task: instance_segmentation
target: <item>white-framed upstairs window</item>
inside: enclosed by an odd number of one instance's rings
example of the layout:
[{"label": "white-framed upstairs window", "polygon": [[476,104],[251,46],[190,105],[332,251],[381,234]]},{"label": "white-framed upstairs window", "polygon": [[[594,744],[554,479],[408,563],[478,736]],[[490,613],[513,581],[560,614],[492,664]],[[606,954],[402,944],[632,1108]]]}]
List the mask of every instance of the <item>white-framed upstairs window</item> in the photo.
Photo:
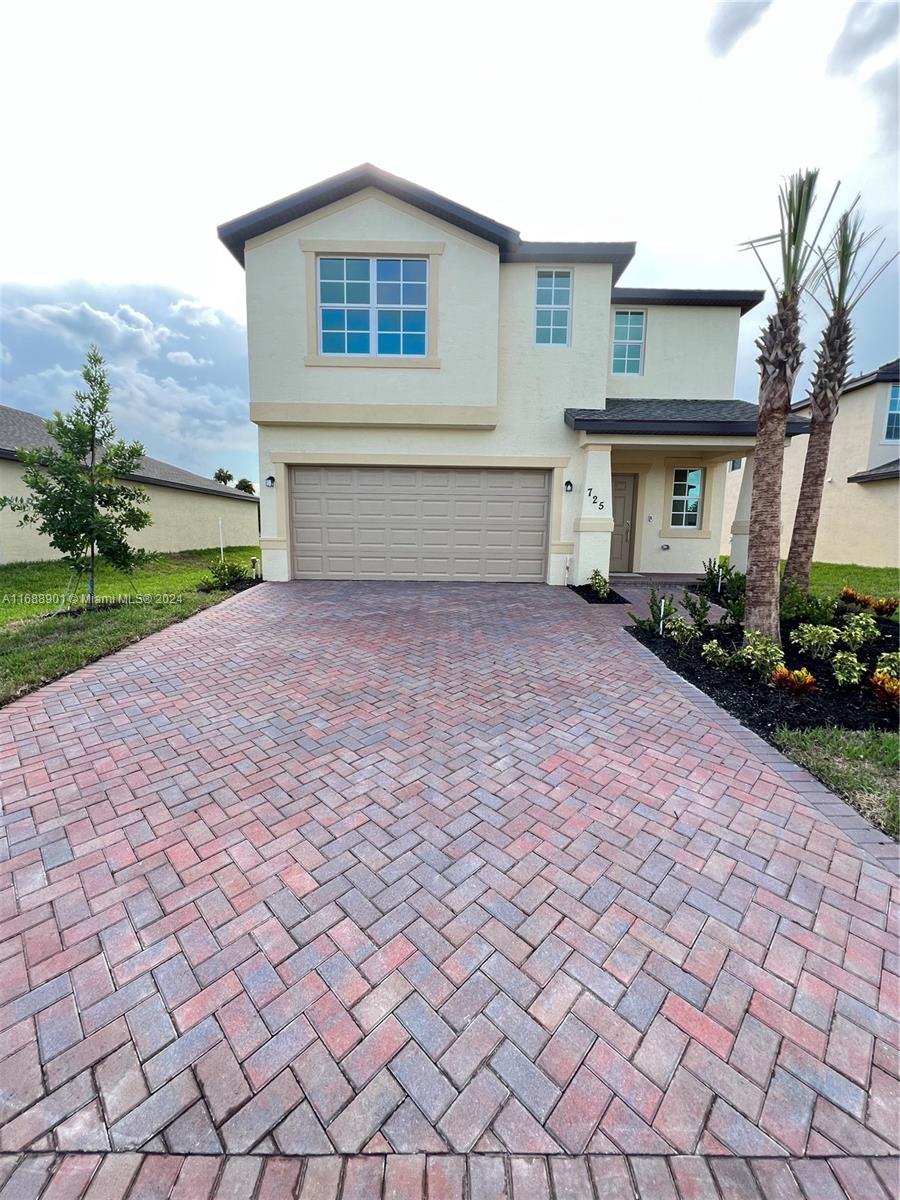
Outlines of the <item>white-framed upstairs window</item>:
[{"label": "white-framed upstairs window", "polygon": [[570,345],[572,293],[572,274],[571,270],[539,269],[536,274],[536,296],[535,341],[536,345],[549,345],[566,346]]},{"label": "white-framed upstairs window", "polygon": [[889,442],[900,441],[900,385],[892,384],[890,390],[884,436],[884,441]]},{"label": "white-framed upstairs window", "polygon": [[613,328],[612,375],[639,375],[643,373],[646,315],[642,310],[617,309],[614,313]]},{"label": "white-framed upstairs window", "polygon": [[687,528],[702,528],[703,478],[704,473],[702,467],[676,467],[673,472],[673,494],[671,500],[670,523],[672,529]]},{"label": "white-framed upstairs window", "polygon": [[318,321],[319,351],[322,356],[389,357],[425,357],[428,351],[428,259],[418,257],[354,257],[320,256],[317,261]]}]

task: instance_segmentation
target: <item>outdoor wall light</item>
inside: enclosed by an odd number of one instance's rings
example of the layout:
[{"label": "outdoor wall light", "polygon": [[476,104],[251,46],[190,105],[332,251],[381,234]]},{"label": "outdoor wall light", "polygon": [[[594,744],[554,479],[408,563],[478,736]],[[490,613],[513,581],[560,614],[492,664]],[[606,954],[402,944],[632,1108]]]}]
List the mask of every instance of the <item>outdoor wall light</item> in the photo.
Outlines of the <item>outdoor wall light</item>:
[{"label": "outdoor wall light", "polygon": [[274,488],[275,484],[275,477],[271,475],[265,479],[265,486],[268,488]]},{"label": "outdoor wall light", "polygon": [[564,489],[567,494],[573,492],[574,488],[572,481],[566,480],[564,484]]}]

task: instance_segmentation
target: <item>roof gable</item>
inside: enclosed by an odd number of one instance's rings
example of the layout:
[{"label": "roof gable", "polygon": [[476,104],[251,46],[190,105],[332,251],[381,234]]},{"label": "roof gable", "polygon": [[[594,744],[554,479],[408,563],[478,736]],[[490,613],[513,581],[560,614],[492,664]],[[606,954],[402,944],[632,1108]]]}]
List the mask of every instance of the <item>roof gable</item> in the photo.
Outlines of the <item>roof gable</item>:
[{"label": "roof gable", "polygon": [[374,188],[498,246],[501,261],[538,263],[543,262],[598,262],[612,264],[614,282],[631,260],[635,251],[634,242],[524,242],[518,231],[421,186],[384,171],[367,162],[218,226],[218,237],[242,266],[246,242],[344,199],[367,188]]}]

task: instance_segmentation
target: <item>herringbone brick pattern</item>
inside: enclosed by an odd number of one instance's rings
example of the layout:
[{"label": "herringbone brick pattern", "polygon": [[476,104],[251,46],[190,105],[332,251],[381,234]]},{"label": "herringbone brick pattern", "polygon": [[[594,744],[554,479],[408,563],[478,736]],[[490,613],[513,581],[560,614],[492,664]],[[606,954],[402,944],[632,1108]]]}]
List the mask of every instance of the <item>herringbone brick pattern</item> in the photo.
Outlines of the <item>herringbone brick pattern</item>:
[{"label": "herringbone brick pattern", "polygon": [[802,772],[783,772],[620,630],[621,610],[588,606],[568,591],[535,586],[307,584],[262,586],[48,687],[0,712],[0,772],[7,851],[0,868],[0,1071],[3,1080],[0,1151],[48,1156],[69,1151],[212,1155],[350,1156],[363,1181],[366,1155],[488,1155],[642,1156],[634,1178],[671,1156],[742,1157],[888,1156],[897,1152],[897,946],[890,873],[806,800]]}]

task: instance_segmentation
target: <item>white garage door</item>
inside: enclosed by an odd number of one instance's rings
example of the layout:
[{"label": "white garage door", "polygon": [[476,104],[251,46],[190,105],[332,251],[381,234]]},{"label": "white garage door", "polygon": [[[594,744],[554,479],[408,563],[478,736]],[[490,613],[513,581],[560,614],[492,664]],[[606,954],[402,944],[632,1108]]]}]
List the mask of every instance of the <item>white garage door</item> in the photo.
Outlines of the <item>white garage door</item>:
[{"label": "white garage door", "polygon": [[299,579],[470,580],[544,582],[549,508],[549,472],[533,470],[304,466],[291,469],[292,551],[293,575]]}]

